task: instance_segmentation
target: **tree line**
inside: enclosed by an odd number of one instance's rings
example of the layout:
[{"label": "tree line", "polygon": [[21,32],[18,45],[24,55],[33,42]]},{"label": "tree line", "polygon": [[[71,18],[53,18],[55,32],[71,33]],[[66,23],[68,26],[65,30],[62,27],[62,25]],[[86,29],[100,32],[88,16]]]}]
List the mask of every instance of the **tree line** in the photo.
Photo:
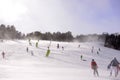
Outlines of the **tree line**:
[{"label": "tree line", "polygon": [[0,27],[0,39],[21,39],[25,38],[25,35],[18,31],[16,29],[14,25],[7,25],[7,26],[3,24],[1,24]]},{"label": "tree line", "polygon": [[120,34],[116,33],[114,34],[107,34],[105,41],[104,47],[105,46],[106,47],[113,48],[119,50],[120,50]]},{"label": "tree line", "polygon": [[[101,34],[97,35],[99,34],[94,34],[82,35],[78,35],[74,37],[70,31],[62,33],[63,32],[52,32],[54,33],[48,32],[42,33],[39,31],[32,32],[27,34],[26,35],[16,30],[15,26],[13,25],[7,25],[1,24],[0,27],[0,39],[26,39],[30,38],[35,39],[47,40],[62,41],[69,41],[78,40],[79,42],[94,41],[101,40],[105,40],[106,36],[106,33]],[[107,37],[106,42],[108,39],[108,34]]]},{"label": "tree line", "polygon": [[46,40],[61,41],[69,41],[67,42],[74,41],[84,42],[89,41],[99,41],[97,40],[102,41],[106,40],[105,39],[105,34],[99,34],[101,35],[96,34],[82,35],[78,35],[74,37],[75,36],[73,36],[71,31],[65,32],[56,32],[50,33],[52,32],[47,32],[43,33],[39,31],[32,32],[27,34],[26,35],[16,30],[15,26],[13,25],[7,25],[1,24],[0,27],[0,39],[33,39],[42,40]]},{"label": "tree line", "polygon": [[36,32],[28,33],[26,36],[26,38],[29,38],[41,40],[47,40],[60,41],[69,41],[67,42],[73,41],[74,37],[73,38],[72,32],[69,31],[64,33],[58,32],[51,33],[51,32],[42,33],[38,31],[34,31]]},{"label": "tree line", "polygon": [[50,32],[42,33],[38,31],[37,31],[30,33],[25,36],[28,38],[36,39],[41,40],[39,39],[43,40],[47,40],[60,41],[69,41],[67,42],[73,41],[84,42],[99,41],[105,41],[106,33],[100,34],[96,34],[82,35],[78,35],[74,37],[72,34],[73,33],[69,31],[64,33],[59,32],[55,32],[51,33]]}]

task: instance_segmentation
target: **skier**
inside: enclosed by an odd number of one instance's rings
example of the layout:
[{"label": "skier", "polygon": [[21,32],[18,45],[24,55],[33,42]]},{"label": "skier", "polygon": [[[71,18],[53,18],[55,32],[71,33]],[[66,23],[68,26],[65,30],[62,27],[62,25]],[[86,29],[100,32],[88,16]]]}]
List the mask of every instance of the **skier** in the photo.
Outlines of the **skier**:
[{"label": "skier", "polygon": [[36,42],[36,48],[38,48],[38,42]]},{"label": "skier", "polygon": [[27,46],[26,50],[28,53],[29,50]]},{"label": "skier", "polygon": [[57,44],[57,48],[59,49],[59,44]]},{"label": "skier", "polygon": [[46,57],[48,57],[50,53],[50,50],[48,46],[48,49],[46,53]]},{"label": "skier", "polygon": [[81,60],[83,60],[83,55],[80,56]]},{"label": "skier", "polygon": [[91,51],[93,54],[93,49]]},{"label": "skier", "polygon": [[92,46],[91,52],[93,53],[94,50],[94,46]]},{"label": "skier", "polygon": [[34,56],[34,54],[32,50],[31,51],[31,55]]},{"label": "skier", "polygon": [[97,51],[98,56],[99,54],[99,52]]},{"label": "skier", "polygon": [[100,47],[98,50],[101,51]]},{"label": "skier", "polygon": [[110,73],[110,75],[111,77],[114,69],[115,77],[117,77],[119,69],[119,64],[120,64],[116,58],[115,56],[114,58],[110,63],[107,68],[111,70]]},{"label": "skier", "polygon": [[2,54],[3,60],[5,57],[5,52],[3,50]]},{"label": "skier", "polygon": [[96,75],[99,76],[97,68],[98,68],[97,64],[94,60],[93,58],[91,62],[91,68],[93,69],[93,73],[95,77]]},{"label": "skier", "polygon": [[62,45],[62,49],[64,52],[64,47]]},{"label": "skier", "polygon": [[78,48],[80,48],[80,44],[79,43]]}]

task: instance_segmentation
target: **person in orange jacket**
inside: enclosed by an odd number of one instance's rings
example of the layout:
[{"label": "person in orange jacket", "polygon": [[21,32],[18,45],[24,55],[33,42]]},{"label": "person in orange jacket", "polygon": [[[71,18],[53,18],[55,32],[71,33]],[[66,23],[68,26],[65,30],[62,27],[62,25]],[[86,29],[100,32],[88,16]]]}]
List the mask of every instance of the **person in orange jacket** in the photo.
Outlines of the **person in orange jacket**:
[{"label": "person in orange jacket", "polygon": [[98,70],[98,66],[94,59],[92,59],[91,63],[91,67],[93,70],[93,75],[96,76],[96,75],[99,76],[98,72],[97,68]]}]

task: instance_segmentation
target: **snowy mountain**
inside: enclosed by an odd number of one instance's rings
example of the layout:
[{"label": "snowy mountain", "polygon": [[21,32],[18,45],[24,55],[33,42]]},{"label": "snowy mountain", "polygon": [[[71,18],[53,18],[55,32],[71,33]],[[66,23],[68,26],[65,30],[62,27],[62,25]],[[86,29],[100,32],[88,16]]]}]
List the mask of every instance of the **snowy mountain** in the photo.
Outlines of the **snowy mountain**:
[{"label": "snowy mountain", "polygon": [[[35,47],[37,41],[35,40],[31,40],[32,46],[30,46],[27,40],[16,40],[12,41],[10,40],[6,40],[2,42],[0,42],[0,53],[5,52],[5,59],[2,58],[2,55],[0,55],[0,80],[120,80],[120,72],[119,75],[116,77],[114,77],[114,75],[110,77],[110,72],[107,68],[108,65],[113,58],[116,57],[120,63],[120,51],[115,50],[104,47],[102,42],[87,42],[83,43],[73,42],[69,42],[43,41],[39,41],[38,48]],[[93,75],[93,71],[91,68],[91,60],[93,59],[97,62],[98,66],[99,77]],[[51,51],[50,54],[47,58],[45,55],[46,55],[48,45],[49,46]],[[60,47],[61,48],[57,49],[57,45],[59,42]],[[91,50],[94,45],[94,50],[92,54]],[[100,50],[98,55],[97,52],[100,47],[101,51]],[[81,55],[83,56],[83,60],[82,61],[80,57]],[[28,53],[26,50],[27,46],[28,48]],[[62,45],[64,48],[64,50],[62,50]],[[33,52],[33,55],[31,55],[31,52]],[[80,44],[80,47],[77,46]]]}]

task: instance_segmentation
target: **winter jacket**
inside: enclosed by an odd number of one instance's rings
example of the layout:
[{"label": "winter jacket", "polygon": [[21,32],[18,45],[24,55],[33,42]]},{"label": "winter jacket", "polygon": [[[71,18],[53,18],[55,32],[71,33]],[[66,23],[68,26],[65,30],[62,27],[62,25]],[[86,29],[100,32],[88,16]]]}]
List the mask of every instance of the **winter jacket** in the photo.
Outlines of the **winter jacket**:
[{"label": "winter jacket", "polygon": [[117,60],[116,58],[114,59],[110,62],[109,66],[118,66],[120,64]]},{"label": "winter jacket", "polygon": [[97,68],[97,63],[94,61],[92,61],[91,64],[91,68],[93,69],[97,69],[98,67]]}]

